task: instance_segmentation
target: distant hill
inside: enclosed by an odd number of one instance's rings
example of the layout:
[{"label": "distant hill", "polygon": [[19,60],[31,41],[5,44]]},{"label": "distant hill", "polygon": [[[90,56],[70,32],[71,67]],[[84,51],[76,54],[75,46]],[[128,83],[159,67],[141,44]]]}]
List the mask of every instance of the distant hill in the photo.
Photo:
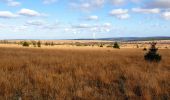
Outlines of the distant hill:
[{"label": "distant hill", "polygon": [[158,37],[123,37],[109,38],[105,38],[91,39],[73,39],[76,40],[102,40],[115,41],[146,41],[159,40],[170,40],[170,37],[167,37],[162,36]]},{"label": "distant hill", "polygon": [[3,40],[10,41],[14,41],[21,40],[19,41],[30,40],[99,40],[114,41],[145,41],[160,40],[170,40],[170,35],[169,37],[167,36],[158,36],[156,37],[122,37],[108,38],[99,38],[93,39],[89,38],[81,39],[82,38],[78,39],[0,39],[2,42]]}]

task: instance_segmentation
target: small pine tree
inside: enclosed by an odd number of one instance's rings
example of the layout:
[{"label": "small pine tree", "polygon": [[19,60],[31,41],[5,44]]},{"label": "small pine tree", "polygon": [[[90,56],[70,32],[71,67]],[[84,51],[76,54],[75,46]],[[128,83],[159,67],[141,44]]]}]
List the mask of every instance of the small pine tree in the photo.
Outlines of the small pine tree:
[{"label": "small pine tree", "polygon": [[39,40],[37,43],[38,48],[39,47],[41,47],[41,42]]},{"label": "small pine tree", "polygon": [[116,41],[113,46],[113,48],[115,48],[120,49],[119,45]]},{"label": "small pine tree", "polygon": [[29,43],[25,41],[24,41],[22,45],[22,46],[27,47],[29,47]]},{"label": "small pine tree", "polygon": [[160,62],[162,58],[160,54],[159,56],[158,52],[157,54],[158,48],[156,48],[156,43],[154,42],[151,43],[151,48],[150,48],[148,53],[146,53],[146,55],[144,57],[146,61],[155,62]]}]

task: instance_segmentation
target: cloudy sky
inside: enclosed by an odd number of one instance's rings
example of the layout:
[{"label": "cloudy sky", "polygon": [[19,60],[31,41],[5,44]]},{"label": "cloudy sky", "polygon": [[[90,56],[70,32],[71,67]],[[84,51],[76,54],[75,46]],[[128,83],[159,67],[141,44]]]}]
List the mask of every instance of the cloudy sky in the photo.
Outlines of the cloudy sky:
[{"label": "cloudy sky", "polygon": [[89,38],[98,38],[121,37],[135,37],[158,36],[170,36],[170,0],[0,0],[0,39],[66,39]]}]

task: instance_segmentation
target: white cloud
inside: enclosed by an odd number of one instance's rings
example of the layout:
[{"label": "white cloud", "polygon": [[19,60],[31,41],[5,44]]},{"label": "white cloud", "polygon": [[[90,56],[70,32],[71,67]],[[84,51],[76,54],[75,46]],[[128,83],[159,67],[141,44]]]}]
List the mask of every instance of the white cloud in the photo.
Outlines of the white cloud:
[{"label": "white cloud", "polygon": [[128,13],[128,9],[113,9],[110,13],[110,15],[116,15],[127,14]]},{"label": "white cloud", "polygon": [[0,2],[4,2],[5,3],[9,6],[14,6],[12,7],[20,6],[22,4],[20,2],[13,0],[0,0]]},{"label": "white cloud", "polygon": [[156,8],[151,9],[137,8],[133,8],[132,11],[138,13],[152,14],[157,14],[161,12],[160,9]]},{"label": "white cloud", "polygon": [[91,26],[87,24],[81,24],[77,25],[72,25],[73,28],[90,28]]},{"label": "white cloud", "polygon": [[13,26],[12,29],[14,32],[22,32],[27,30],[29,28],[26,26]]},{"label": "white cloud", "polygon": [[113,5],[117,6],[124,5],[126,1],[124,0],[110,0]]},{"label": "white cloud", "polygon": [[45,4],[49,4],[57,2],[59,0],[43,0],[44,5]]},{"label": "white cloud", "polygon": [[78,31],[82,33],[84,32],[85,33],[105,33],[109,32],[113,30],[113,27],[111,23],[106,23],[102,24],[84,24],[72,25],[71,29],[66,28],[65,31],[68,31],[73,30],[78,32]]},{"label": "white cloud", "polygon": [[132,3],[139,3],[144,0],[131,0]]},{"label": "white cloud", "polygon": [[45,23],[45,21],[41,20],[30,20],[26,22],[26,26],[27,25],[40,26],[44,25]]},{"label": "white cloud", "polygon": [[28,20],[25,24],[25,26],[31,26],[29,27],[34,26],[32,27],[37,29],[38,28],[41,30],[49,30],[47,29],[51,30],[54,30],[59,28],[59,26],[62,30],[63,26],[62,28],[59,23],[55,22],[56,23],[49,23],[43,20]]},{"label": "white cloud", "polygon": [[108,23],[104,23],[103,26],[104,27],[111,27],[113,25],[111,23],[107,22]]},{"label": "white cloud", "polygon": [[11,13],[13,12],[5,11],[0,11],[0,18],[14,18],[18,17],[18,15]]},{"label": "white cloud", "polygon": [[39,16],[44,16],[44,14],[42,14],[36,11],[30,9],[26,9],[24,8],[22,9],[17,13],[24,16],[34,17]]},{"label": "white cloud", "polygon": [[151,1],[145,5],[148,7],[153,8],[170,8],[170,0],[153,0]]},{"label": "white cloud", "polygon": [[114,9],[109,13],[112,17],[113,16],[119,19],[127,19],[131,16],[128,14],[128,9]]},{"label": "white cloud", "polygon": [[99,20],[99,17],[95,15],[93,15],[86,18],[88,20]]},{"label": "white cloud", "polygon": [[128,14],[123,14],[115,16],[119,19],[127,19],[131,16]]},{"label": "white cloud", "polygon": [[167,20],[170,20],[170,12],[164,12],[163,14],[162,12],[162,17]]},{"label": "white cloud", "polygon": [[70,6],[75,9],[78,10],[86,11],[90,11],[101,7],[104,5],[106,0],[75,0],[71,2],[70,1]]},{"label": "white cloud", "polygon": [[22,4],[20,2],[12,1],[13,2],[8,2],[8,6],[14,6],[12,7],[20,6]]}]

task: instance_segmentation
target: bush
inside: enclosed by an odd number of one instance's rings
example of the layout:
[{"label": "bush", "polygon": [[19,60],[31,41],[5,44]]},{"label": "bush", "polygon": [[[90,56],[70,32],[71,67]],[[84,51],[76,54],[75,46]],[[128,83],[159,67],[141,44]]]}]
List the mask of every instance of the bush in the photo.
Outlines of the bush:
[{"label": "bush", "polygon": [[136,45],[137,48],[139,48],[139,45]]},{"label": "bush", "polygon": [[119,44],[116,42],[115,41],[113,48],[115,48],[120,49]]},{"label": "bush", "polygon": [[23,42],[22,46],[27,47],[29,47],[29,43],[25,41],[26,42]]},{"label": "bush", "polygon": [[37,44],[36,41],[32,41],[32,44],[35,48]]},{"label": "bush", "polygon": [[108,47],[113,47],[113,45],[109,45],[106,47],[110,48]]},{"label": "bush", "polygon": [[147,48],[144,48],[143,51],[147,51]]},{"label": "bush", "polygon": [[39,40],[37,43],[38,48],[39,47],[41,47],[41,42]]},{"label": "bush", "polygon": [[99,47],[103,47],[103,43],[102,45],[101,43]]},{"label": "bush", "polygon": [[156,43],[154,42],[152,43],[151,44],[151,48],[150,48],[148,53],[146,53],[145,57],[144,55],[145,60],[152,62],[160,62],[162,58],[160,54],[159,56],[158,52],[157,54],[158,48],[156,48]]},{"label": "bush", "polygon": [[51,42],[51,46],[54,46],[54,42]]},{"label": "bush", "polygon": [[45,42],[44,46],[45,45],[46,46],[50,46],[51,44],[49,42]]}]

